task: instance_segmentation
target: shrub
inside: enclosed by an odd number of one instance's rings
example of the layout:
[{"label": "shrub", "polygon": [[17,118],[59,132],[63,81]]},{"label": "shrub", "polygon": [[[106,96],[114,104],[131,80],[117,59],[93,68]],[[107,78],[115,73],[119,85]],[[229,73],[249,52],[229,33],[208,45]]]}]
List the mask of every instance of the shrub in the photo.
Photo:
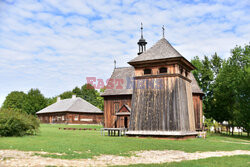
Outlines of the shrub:
[{"label": "shrub", "polygon": [[39,121],[35,116],[16,110],[5,109],[1,109],[0,112],[0,136],[16,136],[33,135],[37,133],[39,128]]}]

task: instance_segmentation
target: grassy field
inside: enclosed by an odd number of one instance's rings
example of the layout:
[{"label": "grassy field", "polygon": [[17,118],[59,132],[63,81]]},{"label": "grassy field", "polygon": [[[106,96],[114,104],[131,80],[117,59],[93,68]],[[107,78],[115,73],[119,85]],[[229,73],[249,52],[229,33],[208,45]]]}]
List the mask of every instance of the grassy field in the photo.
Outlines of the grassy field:
[{"label": "grassy field", "polygon": [[[163,167],[246,167],[250,166],[250,156],[246,155],[241,155],[237,156],[233,156],[219,157],[202,159],[198,160],[194,160],[177,162],[168,163],[158,164],[143,164],[124,166],[119,166],[122,167]],[[116,167],[118,167],[117,165]]]},{"label": "grassy field", "polygon": [[[101,126],[75,125],[53,125],[41,124],[40,133],[36,136],[14,137],[0,137],[0,149],[14,149],[26,151],[43,151],[53,153],[64,153],[64,155],[42,155],[52,157],[68,159],[89,158],[103,154],[108,154],[128,156],[130,155],[130,151],[149,150],[181,150],[186,152],[207,151],[221,151],[244,150],[250,150],[250,139],[246,137],[228,137],[217,135],[210,135],[205,139],[191,139],[180,141],[167,140],[163,139],[127,137],[115,137],[101,136],[100,131]],[[92,130],[83,131],[63,130],[59,130],[58,127],[94,128],[98,129],[96,131]],[[248,144],[241,144],[246,143]]]}]

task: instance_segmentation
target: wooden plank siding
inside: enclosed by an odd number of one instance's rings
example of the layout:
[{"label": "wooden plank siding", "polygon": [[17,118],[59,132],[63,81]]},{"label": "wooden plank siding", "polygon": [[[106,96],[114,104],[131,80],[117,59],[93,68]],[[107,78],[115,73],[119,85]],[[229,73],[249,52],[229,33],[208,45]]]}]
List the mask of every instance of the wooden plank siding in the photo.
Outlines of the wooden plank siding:
[{"label": "wooden plank siding", "polygon": [[202,104],[202,95],[200,94],[193,93],[193,98],[194,110],[195,126],[196,130],[202,130],[203,126],[202,128],[203,124],[203,119]]},{"label": "wooden plank siding", "polygon": [[[132,108],[130,125],[129,130],[135,131],[144,130],[148,130],[155,131],[159,130],[168,131],[194,131],[193,114],[192,92],[189,80],[184,79],[177,76],[169,77],[168,75],[157,78],[156,79],[153,75],[146,78],[141,77],[135,77],[134,83],[134,87],[132,99]],[[152,83],[158,83],[159,88],[152,88]],[[171,69],[170,72],[174,72]],[[175,69],[173,65],[173,70]]]},{"label": "wooden plank siding", "polygon": [[[114,96],[104,96],[104,127],[107,128],[116,128],[114,127],[118,125],[116,124],[115,126],[116,116],[115,114],[124,104],[126,104],[130,107],[131,107],[131,103],[132,95],[118,95]],[[116,112],[115,109],[115,105],[117,105],[118,103],[118,109]]]},{"label": "wooden plank siding", "polygon": [[[117,116],[117,128],[128,128],[130,120],[129,121],[130,117],[128,116]],[[127,119],[127,123],[125,126],[125,119]]]}]

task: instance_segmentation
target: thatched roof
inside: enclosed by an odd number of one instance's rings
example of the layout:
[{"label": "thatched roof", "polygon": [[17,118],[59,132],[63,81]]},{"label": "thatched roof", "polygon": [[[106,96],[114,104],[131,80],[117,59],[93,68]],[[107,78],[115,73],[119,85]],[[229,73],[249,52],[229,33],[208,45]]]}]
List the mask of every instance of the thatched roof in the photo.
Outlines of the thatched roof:
[{"label": "thatched roof", "polygon": [[128,62],[129,64],[131,63],[143,61],[154,60],[170,58],[183,57],[168,41],[164,38],[163,38],[158,41],[158,42],[145,52],[144,52],[135,58]]},{"label": "thatched roof", "polygon": [[89,103],[81,98],[77,97],[74,98],[61,100],[59,100],[55,103],[37,112],[36,114],[50,113],[61,112],[72,112],[89,113],[104,113],[100,109]]},{"label": "thatched roof", "polygon": [[[131,84],[132,84],[132,80],[134,76],[134,68],[132,67],[125,67],[123,68],[118,68],[114,69],[113,73],[111,77],[111,79],[123,79],[124,83],[122,85],[122,89],[115,89],[117,88],[111,89],[106,89],[102,96],[119,95],[132,95],[133,91],[133,89],[131,85],[131,87],[127,87],[128,85],[130,86],[130,84],[127,83],[130,78]],[[192,73],[189,73],[192,75],[190,76],[192,81],[191,83],[192,87],[192,92],[195,93],[199,93],[203,94],[203,93],[200,88]],[[117,86],[117,84],[114,85]]]}]

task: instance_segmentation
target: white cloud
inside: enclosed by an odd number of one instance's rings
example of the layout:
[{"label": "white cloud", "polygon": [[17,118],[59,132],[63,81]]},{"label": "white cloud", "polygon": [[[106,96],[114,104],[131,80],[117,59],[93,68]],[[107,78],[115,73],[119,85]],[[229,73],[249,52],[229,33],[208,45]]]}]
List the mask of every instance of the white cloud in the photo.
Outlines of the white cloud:
[{"label": "white cloud", "polygon": [[216,52],[223,57],[229,57],[230,51],[236,44],[241,45],[249,43],[250,35],[250,26],[249,1],[212,1],[208,3],[201,1],[197,1],[194,3],[187,3],[180,1],[134,1],[125,0],[120,2],[116,1],[95,1],[91,0],[87,1],[76,0],[68,1],[51,0],[47,1],[11,1],[12,5],[0,1],[0,102],[10,91],[17,90],[27,91],[31,88],[38,88],[47,96],[54,96],[66,90],[70,90],[75,86],[80,86],[85,83],[86,76],[94,76],[105,79],[109,77],[113,70],[113,60],[116,59],[118,66],[127,66],[127,62],[137,55],[137,44],[140,34],[140,22],[144,22],[144,36],[148,43],[147,49],[161,38],[161,26],[164,24],[166,28],[166,37],[183,56],[190,60],[194,56],[210,55]]}]

